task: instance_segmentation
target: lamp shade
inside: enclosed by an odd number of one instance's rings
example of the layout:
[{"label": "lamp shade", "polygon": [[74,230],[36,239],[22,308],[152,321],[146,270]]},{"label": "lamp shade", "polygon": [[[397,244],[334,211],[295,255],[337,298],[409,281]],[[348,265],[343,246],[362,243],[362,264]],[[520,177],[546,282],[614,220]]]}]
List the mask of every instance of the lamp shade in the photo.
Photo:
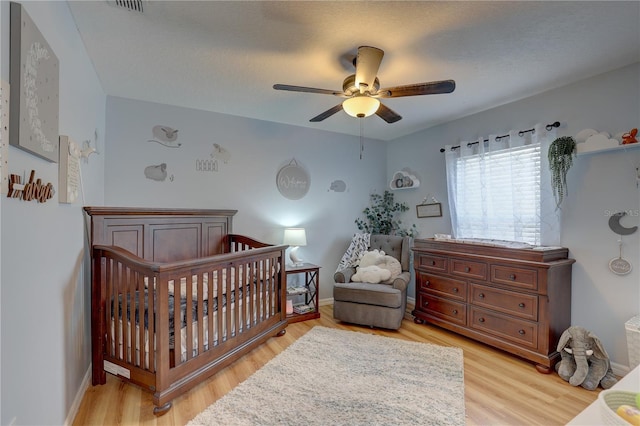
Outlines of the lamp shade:
[{"label": "lamp shade", "polygon": [[377,99],[364,95],[357,95],[345,100],[342,104],[344,111],[348,114],[354,117],[367,117],[372,115],[378,110],[380,103]]},{"label": "lamp shade", "polygon": [[283,244],[286,244],[292,246],[306,246],[307,242],[306,241],[306,233],[304,228],[286,228],[284,232]]}]

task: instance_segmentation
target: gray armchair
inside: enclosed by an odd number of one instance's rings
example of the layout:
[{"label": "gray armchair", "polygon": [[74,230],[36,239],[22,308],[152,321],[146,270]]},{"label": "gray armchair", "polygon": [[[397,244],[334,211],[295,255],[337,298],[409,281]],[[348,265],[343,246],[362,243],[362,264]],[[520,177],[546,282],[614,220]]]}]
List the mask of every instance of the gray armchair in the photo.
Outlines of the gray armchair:
[{"label": "gray armchair", "polygon": [[410,279],[410,237],[379,235],[373,234],[370,238],[369,250],[381,250],[399,260],[402,267],[402,273],[394,279],[387,282],[377,284],[358,282],[351,282],[351,276],[356,272],[356,268],[351,267],[338,271],[334,274],[333,303],[333,318],[346,322],[375,327],[390,329],[399,329],[406,309],[407,289]]}]

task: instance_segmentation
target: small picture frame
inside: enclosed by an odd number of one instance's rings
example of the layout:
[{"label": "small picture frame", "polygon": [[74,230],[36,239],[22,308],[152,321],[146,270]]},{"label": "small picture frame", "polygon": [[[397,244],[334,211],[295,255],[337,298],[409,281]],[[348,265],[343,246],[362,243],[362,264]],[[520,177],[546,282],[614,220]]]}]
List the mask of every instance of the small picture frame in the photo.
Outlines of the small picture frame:
[{"label": "small picture frame", "polygon": [[418,218],[431,217],[441,217],[442,215],[441,203],[431,203],[429,204],[421,204],[416,206],[416,212]]}]

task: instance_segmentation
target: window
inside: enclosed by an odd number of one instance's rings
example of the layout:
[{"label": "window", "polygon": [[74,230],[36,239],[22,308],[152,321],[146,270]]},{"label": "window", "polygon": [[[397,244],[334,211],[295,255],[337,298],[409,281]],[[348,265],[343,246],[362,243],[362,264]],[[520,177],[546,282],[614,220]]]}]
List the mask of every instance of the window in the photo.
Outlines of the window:
[{"label": "window", "polygon": [[544,218],[549,215],[545,213],[551,200],[545,200],[545,162],[541,153],[546,151],[543,147],[545,140],[529,135],[523,138],[511,133],[510,137],[500,138],[490,137],[488,142],[480,141],[469,146],[463,143],[458,150],[447,149],[447,177],[449,201],[454,238],[471,239],[471,238],[514,241],[537,245],[541,245],[545,242],[559,243],[559,228],[554,224],[551,233],[556,235],[551,238],[544,234],[549,234]]}]

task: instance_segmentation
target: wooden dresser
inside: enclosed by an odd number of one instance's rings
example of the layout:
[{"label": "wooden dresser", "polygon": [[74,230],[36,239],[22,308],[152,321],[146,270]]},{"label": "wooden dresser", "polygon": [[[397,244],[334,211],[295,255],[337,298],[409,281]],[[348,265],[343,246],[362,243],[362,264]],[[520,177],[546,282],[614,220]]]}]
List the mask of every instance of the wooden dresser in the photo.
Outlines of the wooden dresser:
[{"label": "wooden dresser", "polygon": [[560,336],[571,324],[571,271],[574,260],[568,258],[568,248],[558,248],[540,250],[507,248],[428,239],[415,239],[413,248],[416,283],[416,304],[413,313],[416,323],[428,322],[442,327],[534,362],[538,371],[549,374],[560,356],[556,349]]}]

